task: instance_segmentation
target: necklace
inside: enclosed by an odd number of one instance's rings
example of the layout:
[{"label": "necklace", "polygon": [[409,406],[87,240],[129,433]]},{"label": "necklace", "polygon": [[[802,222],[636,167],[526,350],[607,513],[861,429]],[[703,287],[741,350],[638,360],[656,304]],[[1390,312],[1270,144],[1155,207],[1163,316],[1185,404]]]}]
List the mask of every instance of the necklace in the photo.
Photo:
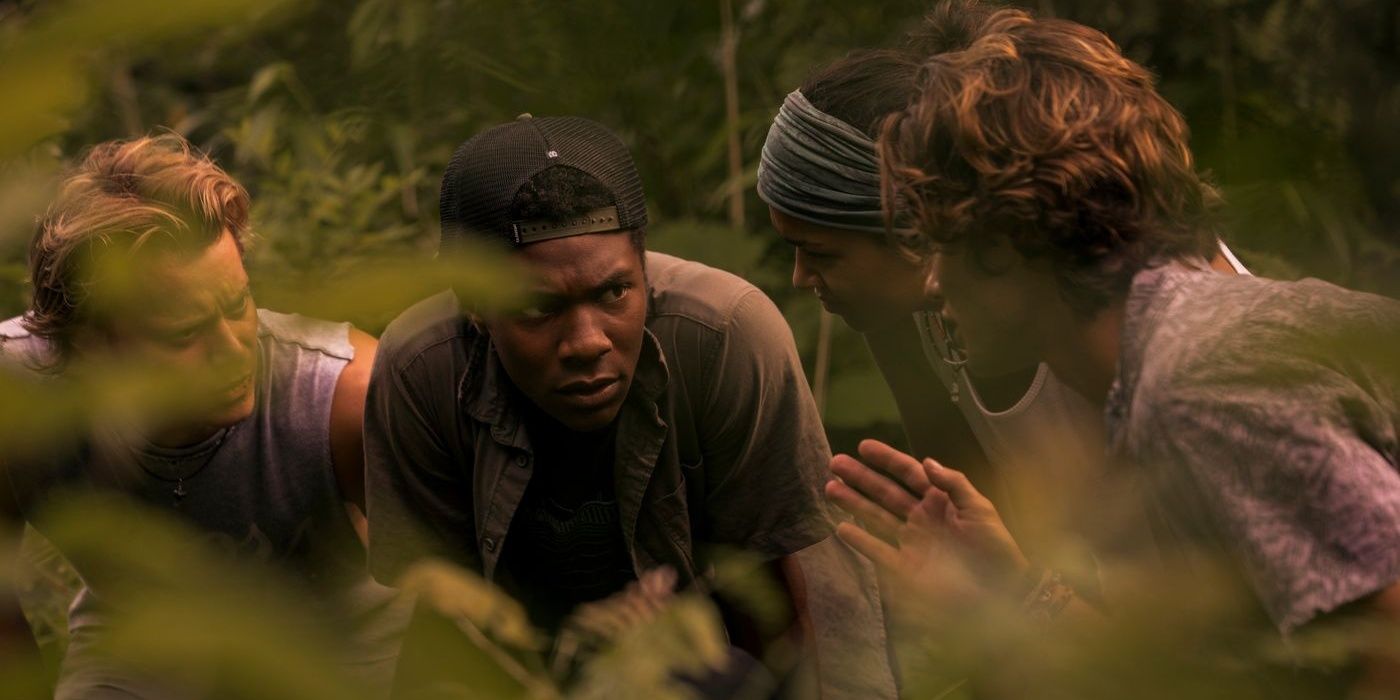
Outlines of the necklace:
[{"label": "necklace", "polygon": [[[146,466],[142,455],[137,455],[136,461],[139,468],[149,476],[160,481],[175,484],[172,493],[176,508],[180,505],[187,492],[184,488],[183,483],[186,479],[192,479],[203,471],[213,460],[226,440],[233,430],[233,426],[222,429],[217,440],[199,466],[188,473],[173,478],[157,473]],[[171,465],[177,464],[179,459],[157,458]]]},{"label": "necklace", "polygon": [[958,380],[965,370],[967,362],[967,356],[953,330],[947,325],[940,312],[932,312],[928,314],[932,321],[931,328],[936,335],[935,346],[941,360],[953,371],[953,379],[949,390],[951,402],[958,405],[960,399]]}]

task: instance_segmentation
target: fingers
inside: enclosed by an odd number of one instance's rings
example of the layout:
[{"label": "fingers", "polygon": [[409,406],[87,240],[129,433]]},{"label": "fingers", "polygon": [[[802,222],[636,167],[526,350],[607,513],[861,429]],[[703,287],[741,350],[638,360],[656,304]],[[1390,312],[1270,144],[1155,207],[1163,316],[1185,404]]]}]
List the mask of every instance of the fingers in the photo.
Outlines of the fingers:
[{"label": "fingers", "polygon": [[970,508],[981,504],[986,499],[971,483],[964,473],[944,466],[930,458],[923,461],[922,467],[931,485],[945,492],[951,500],[953,505],[960,509]]},{"label": "fingers", "polygon": [[622,591],[602,600],[584,604],[578,607],[572,616],[571,622],[576,629],[600,638],[613,639],[627,629],[654,619],[664,608],[673,596],[677,577],[675,570],[667,565],[644,572],[637,580],[627,585]]},{"label": "fingers", "polygon": [[[861,494],[875,505],[888,512],[898,519],[903,520],[918,501],[918,496],[910,493],[901,483],[849,456],[841,454],[832,458],[830,465],[832,472],[844,483]],[[919,465],[914,462],[914,468],[918,469]],[[927,488],[926,478],[923,488]],[[922,496],[922,488],[918,493]]]},{"label": "fingers", "polygon": [[852,523],[839,523],[836,532],[839,538],[859,553],[880,567],[895,570],[899,569],[899,557],[897,549],[859,526]]},{"label": "fingers", "polygon": [[949,544],[949,522],[954,509],[946,493],[932,487],[924,497],[911,511],[909,518],[898,534],[898,542],[902,548],[927,551],[942,551]]},{"label": "fingers", "polygon": [[912,509],[905,528],[901,533],[907,540],[910,534],[928,534],[941,533],[946,530],[950,517],[950,510],[953,506],[949,497],[946,493],[937,489],[930,489],[924,498]]},{"label": "fingers", "polygon": [[858,452],[863,462],[872,468],[894,480],[917,498],[923,495],[930,482],[921,464],[911,456],[878,440],[869,439],[861,441],[858,447]]},{"label": "fingers", "polygon": [[881,537],[892,540],[903,521],[874,503],[858,492],[839,480],[830,480],[825,487],[825,492],[828,499],[838,507],[860,520]]},{"label": "fingers", "polygon": [[662,602],[668,599],[673,595],[675,586],[678,578],[675,569],[667,565],[644,572],[637,583],[639,589],[644,597],[651,601]]}]

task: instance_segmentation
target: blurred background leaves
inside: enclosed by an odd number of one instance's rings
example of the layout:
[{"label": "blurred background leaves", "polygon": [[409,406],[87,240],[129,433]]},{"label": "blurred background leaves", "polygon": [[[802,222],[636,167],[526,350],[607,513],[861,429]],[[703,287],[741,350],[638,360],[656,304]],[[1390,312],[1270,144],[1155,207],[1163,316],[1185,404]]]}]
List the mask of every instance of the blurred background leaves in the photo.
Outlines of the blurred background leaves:
[{"label": "blurred background leaves", "polygon": [[[855,3],[838,0],[737,0],[584,2],[455,0],[126,0],[0,0],[0,295],[0,318],[23,311],[24,251],[60,164],[98,141],[170,128],[207,150],[253,193],[256,240],[247,258],[259,299],[269,307],[353,321],[372,333],[440,277],[412,275],[437,249],[437,179],[455,145],[480,129],[527,112],[586,115],[609,125],[633,148],[650,197],[652,246],[742,274],[773,296],[789,319],[807,367],[814,367],[819,326],[816,301],[789,288],[791,253],[772,233],[751,185],[759,146],[780,100],[816,66],[854,48],[891,44],[916,23],[926,3],[915,0]],[[1160,77],[1161,89],[1192,124],[1194,151],[1228,196],[1227,240],[1257,273],[1282,277],[1312,276],[1395,297],[1400,292],[1400,4],[1384,0],[1025,0],[1021,5],[1100,27]],[[834,447],[849,450],[860,436],[900,440],[893,405],[859,338],[838,323],[831,339],[826,415]],[[62,645],[61,602],[77,583],[40,541],[26,548],[30,577],[18,582],[50,653]],[[493,258],[460,267],[478,292],[507,296],[511,277]],[[746,220],[736,221],[728,196],[734,183],[741,184]],[[724,55],[722,11],[732,19],[733,55]],[[741,167],[736,173],[726,155],[731,132],[740,146]],[[736,100],[726,106],[723,67],[731,64]]]},{"label": "blurred background leaves", "polygon": [[[791,253],[773,234],[751,185],[759,148],[775,108],[813,67],[855,48],[896,43],[926,7],[921,1],[747,0],[733,3],[740,173],[727,164],[720,2],[559,3],[535,0],[507,4],[472,0],[388,0],[170,4],[151,0],[116,11],[102,3],[47,3],[0,1],[8,80],[15,81],[6,115],[10,184],[0,194],[0,314],[22,310],[23,245],[46,194],[38,177],[93,142],[169,127],[206,149],[252,191],[257,240],[248,260],[260,290],[272,279],[292,286],[353,277],[382,256],[428,256],[437,246],[437,180],[453,148],[472,133],[522,113],[587,115],[612,126],[633,147],[650,197],[653,247],[707,262],[750,278],[776,299],[789,318],[809,369],[814,365],[818,331],[816,303],[788,287]],[[1200,162],[1224,188],[1230,200],[1227,239],[1257,272],[1284,277],[1311,275],[1374,292],[1400,294],[1400,139],[1392,125],[1400,122],[1400,9],[1384,0],[1185,0],[1166,6],[1156,0],[1039,0],[1028,7],[1099,26],[1160,77],[1163,92],[1188,116]],[[827,414],[838,447],[849,447],[856,434],[899,438],[893,406],[858,338],[838,323],[832,341]],[[736,229],[725,200],[732,180],[741,183],[747,219]],[[377,333],[386,316],[339,314]],[[304,310],[279,297],[279,310]]]}]

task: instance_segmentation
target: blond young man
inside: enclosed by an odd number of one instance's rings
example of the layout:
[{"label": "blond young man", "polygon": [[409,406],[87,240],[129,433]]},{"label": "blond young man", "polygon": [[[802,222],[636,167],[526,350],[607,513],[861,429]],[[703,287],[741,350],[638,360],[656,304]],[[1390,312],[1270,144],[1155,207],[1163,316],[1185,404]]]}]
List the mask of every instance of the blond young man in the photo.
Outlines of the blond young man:
[{"label": "blond young man", "polygon": [[[368,579],[357,529],[362,529],[362,408],[376,342],[350,326],[256,309],[243,263],[243,248],[249,232],[247,192],[216,165],[176,135],[164,135],[96,145],[68,176],[35,233],[30,254],[32,304],[22,316],[0,323],[0,359],[46,381],[63,382],[132,362],[193,380],[199,399],[177,414],[109,418],[78,429],[72,449],[6,456],[0,510],[14,534],[26,520],[43,533],[45,509],[72,491],[120,495],[178,518],[236,559],[251,558],[275,564],[326,604],[326,619],[347,641],[346,660],[372,684],[387,688],[396,650],[400,613],[386,606],[393,594]],[[85,583],[69,614],[70,642],[58,682],[57,698],[179,697],[191,690],[135,673],[101,657],[94,647],[117,600],[105,596],[114,581],[79,558],[72,562]],[[12,640],[28,632],[13,623],[3,631]]]}]

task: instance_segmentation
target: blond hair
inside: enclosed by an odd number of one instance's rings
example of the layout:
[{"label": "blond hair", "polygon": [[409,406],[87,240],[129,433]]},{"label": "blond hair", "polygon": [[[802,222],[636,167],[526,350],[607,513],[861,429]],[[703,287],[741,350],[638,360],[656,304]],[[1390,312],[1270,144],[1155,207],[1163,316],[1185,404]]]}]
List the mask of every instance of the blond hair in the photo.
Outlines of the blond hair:
[{"label": "blond hair", "polygon": [[71,351],[74,330],[91,319],[92,260],[101,253],[134,253],[155,242],[198,250],[214,243],[228,230],[241,248],[248,222],[249,198],[246,190],[178,134],[165,133],[131,140],[111,141],[94,146],[80,163],[63,180],[58,194],[41,220],[30,247],[29,266],[33,297],[23,322],[28,330],[51,343],[61,363]]}]

